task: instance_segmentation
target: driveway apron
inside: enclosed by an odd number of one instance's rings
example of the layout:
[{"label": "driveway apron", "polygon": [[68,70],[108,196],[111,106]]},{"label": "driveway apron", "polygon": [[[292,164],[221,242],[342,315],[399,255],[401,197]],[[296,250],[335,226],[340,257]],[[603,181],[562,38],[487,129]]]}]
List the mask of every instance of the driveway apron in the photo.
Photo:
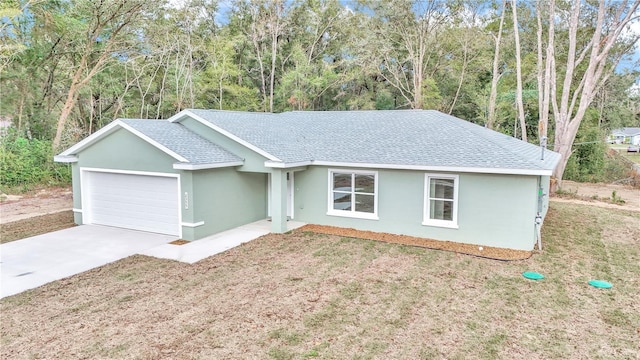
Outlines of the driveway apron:
[{"label": "driveway apron", "polygon": [[12,295],[116,261],[177,239],[176,236],[151,233],[97,225],[83,225],[0,245],[0,298]]}]

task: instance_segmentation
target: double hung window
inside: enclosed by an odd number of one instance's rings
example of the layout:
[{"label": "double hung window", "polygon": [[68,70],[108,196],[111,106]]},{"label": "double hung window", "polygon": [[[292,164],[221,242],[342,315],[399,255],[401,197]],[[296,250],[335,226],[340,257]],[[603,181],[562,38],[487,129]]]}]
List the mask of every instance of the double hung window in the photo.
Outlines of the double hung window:
[{"label": "double hung window", "polygon": [[425,178],[425,204],[423,225],[457,228],[458,226],[457,220],[458,204],[458,176],[454,175],[445,175],[427,174]]},{"label": "double hung window", "polygon": [[377,172],[353,170],[329,170],[329,198],[328,215],[334,215],[373,219],[377,219]]}]

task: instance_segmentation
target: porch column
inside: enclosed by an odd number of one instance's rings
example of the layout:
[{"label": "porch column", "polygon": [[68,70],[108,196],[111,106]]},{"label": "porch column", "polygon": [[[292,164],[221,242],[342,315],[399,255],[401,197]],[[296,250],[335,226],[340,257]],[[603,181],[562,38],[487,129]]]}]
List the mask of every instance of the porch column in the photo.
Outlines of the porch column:
[{"label": "porch column", "polygon": [[271,225],[271,231],[274,233],[283,233],[287,231],[287,188],[286,171],[283,169],[272,169],[271,178],[271,216],[272,220]]}]

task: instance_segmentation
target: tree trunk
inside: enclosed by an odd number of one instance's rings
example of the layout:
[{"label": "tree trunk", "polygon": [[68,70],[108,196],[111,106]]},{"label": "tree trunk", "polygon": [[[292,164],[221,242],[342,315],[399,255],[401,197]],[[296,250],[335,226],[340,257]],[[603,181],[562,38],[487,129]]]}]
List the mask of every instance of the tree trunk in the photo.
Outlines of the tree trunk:
[{"label": "tree trunk", "polygon": [[537,29],[536,33],[537,43],[537,62],[536,67],[537,71],[536,76],[537,81],[538,99],[539,118],[538,129],[538,136],[541,142],[543,137],[546,137],[546,125],[543,121],[543,114],[542,114],[544,106],[543,96],[544,92],[544,74],[542,46],[542,32],[543,34],[541,15],[541,7],[540,0],[536,1],[536,21]]},{"label": "tree trunk", "polygon": [[448,114],[452,114],[454,108],[459,97],[463,82],[465,77],[466,71],[468,64],[468,56],[469,48],[468,50],[469,43],[468,39],[465,34],[465,40],[463,45],[464,47],[463,54],[463,62],[461,70],[460,77],[454,98],[450,107]]},{"label": "tree trunk", "polygon": [[495,46],[493,63],[492,74],[492,79],[490,95],[489,102],[487,122],[486,124],[488,128],[493,129],[495,121],[496,115],[497,86],[500,78],[502,74],[498,74],[499,70],[499,61],[501,37],[502,34],[506,7],[506,0],[503,0],[502,5],[502,11],[500,19],[498,35],[494,37],[495,41]]},{"label": "tree trunk", "polygon": [[[557,104],[556,92],[553,86],[555,82],[556,72],[552,65],[550,95],[553,101],[554,115],[556,126],[554,149],[562,155],[560,163],[553,173],[560,185],[565,170],[577,132],[589,106],[593,101],[596,92],[608,77],[603,74],[608,64],[611,72],[618,63],[621,56],[614,57],[612,62],[610,53],[616,42],[627,25],[633,19],[640,4],[640,0],[636,0],[629,6],[625,0],[616,8],[611,8],[603,1],[598,2],[598,15],[590,42],[578,54],[577,50],[581,0],[574,0],[570,10],[570,21],[568,25],[568,31],[569,43],[565,77],[562,85],[560,103]],[[580,68],[581,62],[588,57],[588,62],[582,75],[577,77],[575,71]],[[554,8],[550,8],[550,19],[554,18]],[[550,57],[551,65],[555,63],[554,58]],[[579,81],[576,85],[576,77]]]},{"label": "tree trunk", "polygon": [[514,33],[516,53],[516,68],[517,82],[516,101],[518,117],[520,122],[521,128],[521,137],[523,141],[527,141],[527,134],[526,125],[523,102],[522,93],[522,85],[521,62],[520,46],[519,35],[518,22],[517,17],[516,0],[512,0],[512,5],[514,28]]},{"label": "tree trunk", "polygon": [[52,146],[55,152],[56,151],[60,150],[61,140],[62,142],[62,137],[66,124],[68,118],[72,110],[76,103],[77,99],[77,86],[74,84],[72,84],[67,95],[67,98],[57,122],[56,133],[53,142]]},{"label": "tree trunk", "polygon": [[274,111],[273,105],[274,99],[274,93],[275,73],[277,54],[278,40],[279,26],[280,25],[276,24],[276,28],[272,36],[272,45],[271,64],[270,81],[269,104],[269,111],[272,112]]}]

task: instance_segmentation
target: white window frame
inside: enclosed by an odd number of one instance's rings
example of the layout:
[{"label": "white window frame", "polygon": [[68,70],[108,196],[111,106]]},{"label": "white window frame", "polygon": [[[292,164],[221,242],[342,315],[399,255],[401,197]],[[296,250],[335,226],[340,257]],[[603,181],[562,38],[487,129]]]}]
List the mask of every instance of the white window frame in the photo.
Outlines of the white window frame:
[{"label": "white window frame", "polygon": [[[458,229],[458,219],[459,197],[458,193],[459,185],[459,175],[427,173],[429,174],[425,174],[424,193],[424,201],[423,220],[422,225],[429,226],[441,227]],[[453,216],[453,220],[448,220],[430,219],[430,202],[431,200],[429,192],[431,179],[443,179],[454,180]]]},{"label": "white window frame", "polygon": [[[328,169],[328,184],[327,209],[328,207],[327,215],[364,219],[378,220],[378,172],[369,170],[337,169]],[[335,173],[340,174],[352,174],[352,181],[354,181],[354,175],[374,175],[374,190],[373,194],[374,198],[374,212],[372,213],[359,212],[355,210],[355,204],[352,203],[351,210],[338,210],[333,208],[334,204],[333,187],[333,177]],[[355,193],[356,195],[355,187],[353,187],[351,196],[352,202],[355,201]]]}]

